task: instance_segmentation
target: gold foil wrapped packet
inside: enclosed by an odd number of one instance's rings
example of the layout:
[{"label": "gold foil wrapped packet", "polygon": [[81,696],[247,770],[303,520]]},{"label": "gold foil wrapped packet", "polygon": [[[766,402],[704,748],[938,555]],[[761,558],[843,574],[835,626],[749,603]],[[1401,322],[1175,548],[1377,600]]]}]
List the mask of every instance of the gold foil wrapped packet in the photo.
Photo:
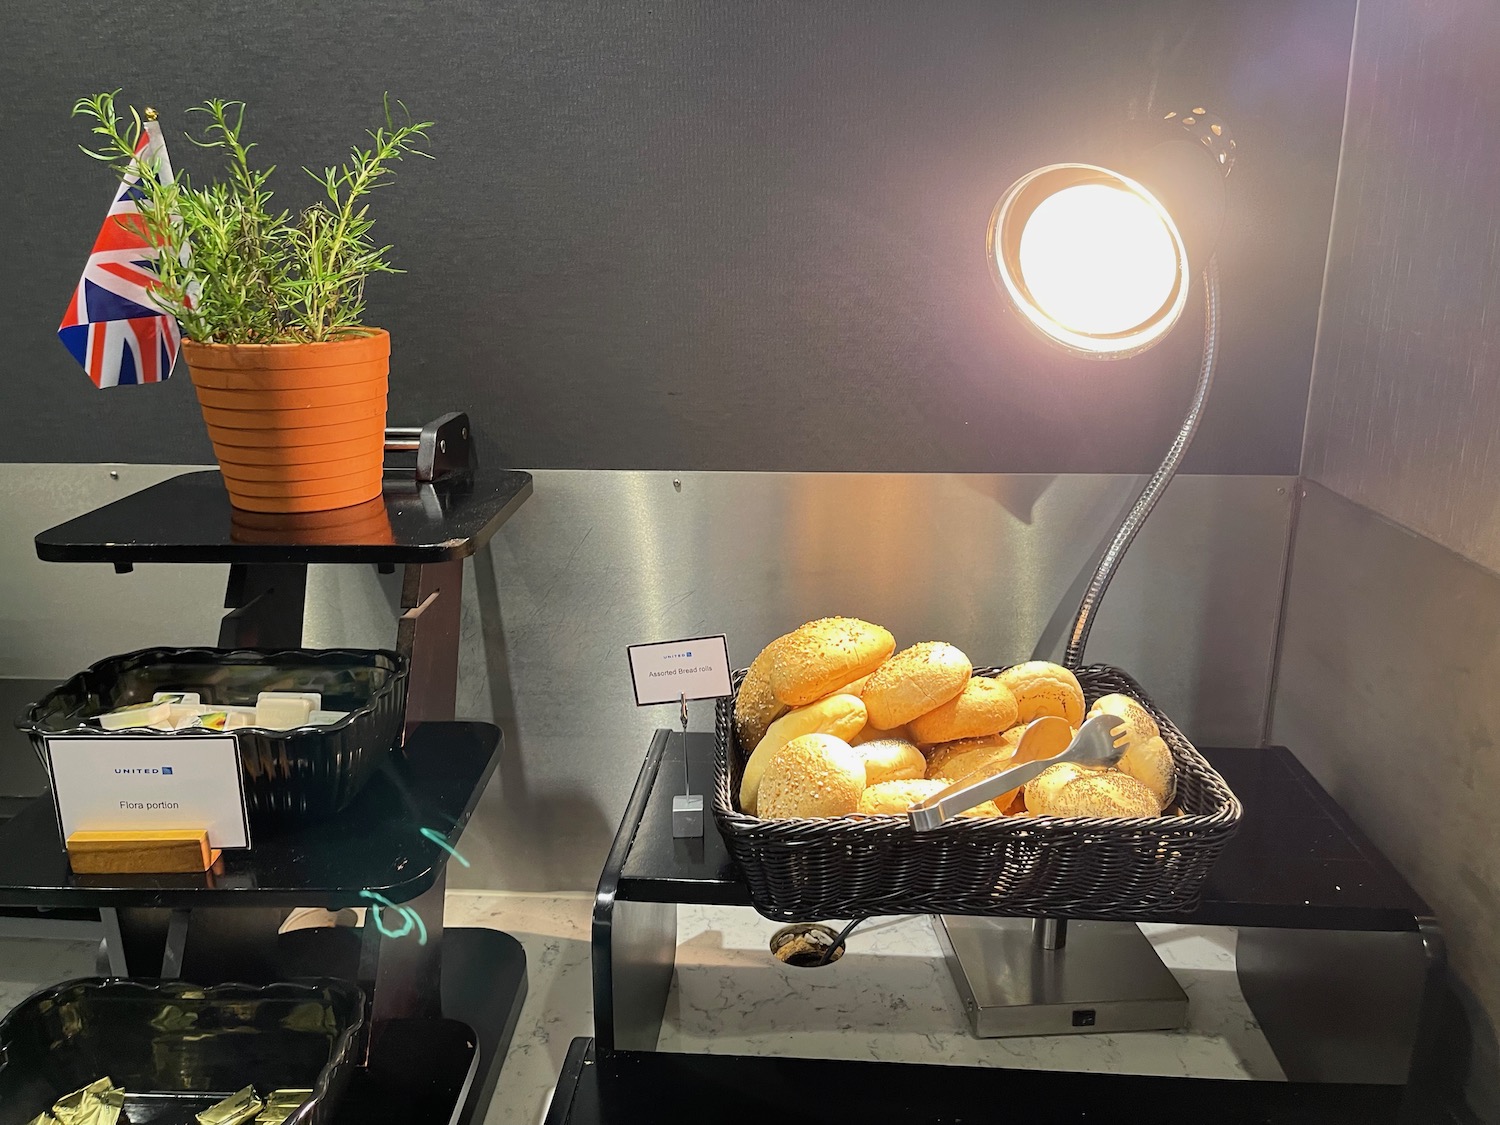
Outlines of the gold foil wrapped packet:
[{"label": "gold foil wrapped packet", "polygon": [[231,1096],[196,1114],[196,1119],[199,1125],[242,1125],[255,1119],[264,1107],[264,1103],[255,1093],[253,1087],[248,1086]]},{"label": "gold foil wrapped packet", "polygon": [[32,1120],[31,1125],[116,1125],[124,1104],[124,1091],[114,1085],[113,1081],[106,1076],[59,1099],[49,1111],[45,1111]]},{"label": "gold foil wrapped packet", "polygon": [[253,1125],[280,1125],[312,1095],[312,1089],[286,1089],[271,1092],[266,1096],[264,1108],[254,1120]]}]

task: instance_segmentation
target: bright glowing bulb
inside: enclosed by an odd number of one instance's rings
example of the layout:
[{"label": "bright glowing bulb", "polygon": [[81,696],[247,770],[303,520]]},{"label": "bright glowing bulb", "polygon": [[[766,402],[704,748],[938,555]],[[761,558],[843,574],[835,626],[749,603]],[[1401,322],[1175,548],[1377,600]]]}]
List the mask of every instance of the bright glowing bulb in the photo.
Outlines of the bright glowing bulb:
[{"label": "bright glowing bulb", "polygon": [[1020,240],[1019,265],[1027,290],[1041,313],[1067,329],[1090,335],[1107,335],[1135,330],[1160,311],[1172,296],[1179,269],[1176,242],[1155,205],[1134,192],[1106,184],[1092,183],[1069,186],[1044,199],[1027,218]]}]

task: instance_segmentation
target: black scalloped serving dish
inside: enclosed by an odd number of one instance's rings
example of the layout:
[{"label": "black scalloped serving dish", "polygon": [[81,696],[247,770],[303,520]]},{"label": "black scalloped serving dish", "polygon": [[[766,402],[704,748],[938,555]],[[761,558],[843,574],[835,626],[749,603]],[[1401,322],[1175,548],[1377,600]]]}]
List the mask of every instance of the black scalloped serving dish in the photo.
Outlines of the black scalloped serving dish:
[{"label": "black scalloped serving dish", "polygon": [[195,1112],[250,1084],[263,1095],[274,1089],[311,1088],[312,1094],[287,1120],[287,1125],[324,1125],[331,1120],[362,1053],[365,996],[355,983],[331,979],[257,986],[234,983],[205,987],[184,982],[83,978],[39,990],[0,1021],[0,1125],[23,1125],[67,1094],[107,1075],[128,1093],[122,1121],[149,1120],[160,1125],[192,1125]]},{"label": "black scalloped serving dish", "polygon": [[[331,816],[349,805],[400,737],[405,715],[408,672],[406,658],[390,650],[282,650],[153,648],[103,659],[48,693],[16,721],[47,766],[45,735],[103,733],[85,719],[125,705],[148,701],[156,691],[197,690],[205,704],[252,703],[258,690],[321,691],[325,709],[350,712],[338,723],[281,730],[247,727],[229,732],[237,741],[248,813],[253,824],[298,822]],[[117,733],[166,738],[204,734],[203,730],[157,731],[145,728]]]}]

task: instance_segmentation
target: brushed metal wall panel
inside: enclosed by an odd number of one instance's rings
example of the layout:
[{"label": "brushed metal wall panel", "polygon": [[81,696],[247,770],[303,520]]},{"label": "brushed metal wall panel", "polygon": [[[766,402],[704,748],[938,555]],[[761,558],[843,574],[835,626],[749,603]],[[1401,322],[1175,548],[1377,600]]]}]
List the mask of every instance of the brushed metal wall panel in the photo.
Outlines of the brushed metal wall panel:
[{"label": "brushed metal wall panel", "polygon": [[481,0],[425,5],[406,0],[155,0],[149,20],[114,0],[5,0],[0,5],[0,150],[26,153],[26,170],[8,185],[17,223],[0,283],[7,365],[0,406],[25,422],[0,447],[3,460],[204,461],[210,454],[193,395],[182,372],[166,385],[98,393],[53,335],[112,191],[107,174],[75,149],[89,135],[67,112],[77,97],[112,87],[160,108],[175,166],[203,179],[219,162],[183,140],[184,108],[211,96],[246,99],[258,156],[277,167],[277,204],[300,209],[317,194],[300,167],[325,167],[376,122],[383,90],[435,121],[432,161],[408,160],[372,212],[406,276],[371,280],[368,317],[393,332],[392,418],[413,425],[455,408],[473,411],[486,456],[529,467],[1132,473],[1154,468],[1189,399],[1199,342],[1196,297],[1183,330],[1145,357],[1096,368],[1039,345],[1001,306],[983,257],[983,230],[997,198],[1020,173],[1063,159],[1115,160],[1124,126],[1180,105],[1213,104],[1232,122],[1241,150],[1223,243],[1224,341],[1217,385],[1188,465],[1194,472],[1296,473],[1337,162],[1355,0],[925,0],[622,0],[608,4]]},{"label": "brushed metal wall panel", "polygon": [[1495,1026],[1500,1024],[1500,962],[1494,951],[1500,930],[1500,818],[1496,814],[1500,761],[1500,579],[1443,547],[1309,482],[1299,513],[1273,713],[1272,740],[1289,746],[1431,904],[1446,933],[1452,964],[1486,1010],[1475,1029],[1475,1108],[1500,1106],[1500,1072],[1494,1056]]},{"label": "brushed metal wall panel", "polygon": [[[591,887],[653,729],[676,722],[669,708],[635,709],[626,671],[626,643],[724,631],[739,667],[775,636],[813,616],[860,614],[888,625],[903,643],[936,636],[954,641],[981,661],[1002,662],[1029,657],[1074,579],[1140,482],[1121,477],[601,472],[539,470],[534,495],[468,570],[460,692],[461,714],[500,720],[513,748],[478,810],[462,845],[475,867],[450,873],[454,886],[579,890]],[[1187,476],[1175,481],[1127,560],[1101,611],[1089,656],[1129,668],[1201,743],[1260,743],[1290,512],[1289,478]],[[329,643],[377,640],[394,592],[367,570],[314,568],[308,635]],[[711,729],[710,705],[693,707],[692,729]]]},{"label": "brushed metal wall panel", "polygon": [[1314,373],[1303,471],[1308,477],[1500,572],[1500,257],[1500,215],[1494,186],[1500,181],[1500,84],[1495,81],[1495,60],[1500,57],[1500,25],[1493,0],[1361,0],[1352,66],[1347,123]]},{"label": "brushed metal wall panel", "polygon": [[[764,643],[806,619],[831,613],[859,613],[889,625],[904,643],[935,636],[956,642],[977,659],[997,663],[1028,657],[1042,636],[1056,637],[1078,595],[1068,593],[1140,483],[1129,477],[614,472],[538,470],[535,494],[466,571],[459,706],[462,717],[495,718],[508,733],[508,752],[462,843],[473,868],[450,873],[454,886],[547,890],[591,889],[653,729],[675,721],[668,709],[635,709],[623,655],[626,643],[724,631],[736,664],[747,664]],[[1289,477],[1181,477],[1174,482],[1126,561],[1100,613],[1089,656],[1129,668],[1198,742],[1256,744],[1263,729],[1290,514]],[[36,562],[29,537],[36,531],[184,468],[122,468],[115,482],[106,466],[0,466],[0,507],[8,527],[0,576],[0,643],[8,676],[63,677],[102,655],[157,643],[206,644],[216,636],[225,573],[221,567],[141,566],[134,573]],[[391,645],[397,576],[380,578],[371,567],[312,567],[305,635],[309,645]],[[711,707],[694,706],[693,729],[710,729]],[[18,743],[0,753],[31,753]]]}]

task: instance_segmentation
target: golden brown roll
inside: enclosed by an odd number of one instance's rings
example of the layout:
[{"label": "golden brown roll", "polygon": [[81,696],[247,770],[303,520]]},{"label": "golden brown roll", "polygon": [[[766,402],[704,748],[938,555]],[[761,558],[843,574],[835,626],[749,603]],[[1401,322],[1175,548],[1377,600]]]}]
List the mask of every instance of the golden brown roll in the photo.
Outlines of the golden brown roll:
[{"label": "golden brown roll", "polygon": [[1001,734],[946,743],[935,747],[928,753],[926,776],[930,778],[945,778],[956,780],[981,772],[987,777],[1008,766],[1015,753],[1017,740]]},{"label": "golden brown roll", "polygon": [[836,694],[841,694],[862,695],[865,684],[868,680],[869,676],[865,675],[839,688]]},{"label": "golden brown roll", "polygon": [[748,755],[758,746],[772,722],[786,712],[787,706],[779,701],[771,691],[770,674],[775,651],[787,639],[785,635],[774,641],[760,652],[748,668],[736,698],[734,718],[737,738],[742,751]]},{"label": "golden brown roll", "polygon": [[846,741],[866,726],[866,708],[858,696],[834,695],[804,707],[793,709],[773,722],[746,764],[740,787],[740,806],[743,811],[755,814],[758,790],[767,764],[778,749],[795,738],[811,734],[827,734]]},{"label": "golden brown roll", "polygon": [[884,628],[858,619],[833,617],[806,623],[778,643],[770,671],[771,691],[779,701],[791,707],[809,704],[874,671],[895,649],[894,637]]},{"label": "golden brown roll", "polygon": [[890,738],[895,738],[910,742],[914,742],[905,726],[900,726],[887,730],[883,730],[872,725],[867,725],[864,730],[849,740],[851,745],[858,746],[867,742]]},{"label": "golden brown roll", "polygon": [[1082,767],[1072,763],[1065,763],[1051,768],[1026,785],[1025,797],[1027,809],[1034,814],[1067,817],[1158,817],[1161,813],[1161,804],[1151,790],[1131,776],[1114,769]]},{"label": "golden brown roll", "polygon": [[981,676],[970,678],[958,696],[909,722],[908,729],[918,743],[941,743],[996,734],[1014,726],[1018,720],[1018,707],[1015,697],[1008,687],[993,678]]},{"label": "golden brown roll", "polygon": [[1175,763],[1170,750],[1161,737],[1152,737],[1143,741],[1130,744],[1116,766],[1120,771],[1133,777],[1151,790],[1161,804],[1165,805],[1175,791]]},{"label": "golden brown roll", "polygon": [[[884,814],[905,815],[911,805],[935,795],[948,786],[947,781],[937,780],[910,779],[880,782],[868,787],[861,796],[858,811],[865,814]],[[1001,815],[993,801],[986,801],[960,815],[965,816],[992,817]]]},{"label": "golden brown roll", "polygon": [[1099,698],[1088,711],[1088,718],[1101,714],[1111,714],[1123,719],[1128,727],[1134,740],[1142,742],[1160,735],[1160,729],[1150,712],[1139,702],[1127,695],[1116,693]]},{"label": "golden brown roll", "polygon": [[856,812],[865,786],[864,762],[859,753],[842,740],[827,734],[810,734],[792,740],[779,748],[767,763],[759,791],[759,815],[770,819],[837,816]]},{"label": "golden brown roll", "polygon": [[1175,763],[1169,748],[1161,738],[1158,724],[1142,704],[1126,695],[1116,693],[1101,698],[1089,709],[1089,717],[1104,714],[1115,716],[1123,722],[1128,732],[1124,754],[1116,768],[1142,781],[1164,804],[1175,791]]},{"label": "golden brown roll", "polygon": [[1065,667],[1045,661],[1030,661],[1006,669],[996,678],[1013,692],[1018,706],[1018,721],[1024,724],[1042,716],[1053,715],[1065,718],[1073,728],[1079,727],[1084,719],[1084,694],[1076,676]]},{"label": "golden brown roll", "polygon": [[872,724],[882,729],[903,725],[955,698],[963,691],[972,671],[971,662],[960,650],[946,643],[929,641],[916,644],[896,654],[879,666],[866,683],[863,694]]},{"label": "golden brown roll", "polygon": [[918,748],[911,742],[896,737],[865,742],[854,747],[864,758],[866,773],[866,785],[872,785],[888,781],[922,779],[926,774],[927,761]]}]

